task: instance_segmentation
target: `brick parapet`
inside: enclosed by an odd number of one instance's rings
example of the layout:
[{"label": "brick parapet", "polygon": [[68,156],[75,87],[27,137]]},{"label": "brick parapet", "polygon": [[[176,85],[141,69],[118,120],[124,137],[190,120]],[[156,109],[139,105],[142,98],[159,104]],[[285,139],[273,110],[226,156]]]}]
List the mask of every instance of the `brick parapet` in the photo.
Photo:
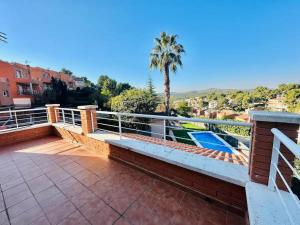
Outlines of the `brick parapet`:
[{"label": "brick parapet", "polygon": [[96,112],[97,106],[91,105],[87,106],[79,106],[78,109],[80,109],[81,121],[82,127],[82,131],[84,135],[86,135],[93,132],[97,127],[97,123]]},{"label": "brick parapet", "polygon": [[46,107],[47,107],[48,115],[48,122],[50,123],[54,123],[58,122],[57,119],[56,112],[56,108],[57,108],[61,105],[57,104],[47,104]]},{"label": "brick parapet", "polygon": [[[273,144],[274,136],[270,129],[275,128],[279,130],[292,140],[296,142],[298,137],[299,124],[295,123],[288,123],[287,117],[281,120],[287,122],[267,121],[259,121],[252,120],[253,125],[252,138],[251,152],[249,166],[249,174],[252,181],[266,185],[268,185],[271,162]],[[291,183],[292,176],[292,172],[284,160],[279,156],[278,167],[279,169],[289,184]],[[280,151],[293,166],[294,156],[285,146],[281,144]],[[284,184],[282,180],[277,173],[276,180],[277,184],[280,189],[286,189]],[[275,117],[276,113],[272,113],[272,116]]]}]

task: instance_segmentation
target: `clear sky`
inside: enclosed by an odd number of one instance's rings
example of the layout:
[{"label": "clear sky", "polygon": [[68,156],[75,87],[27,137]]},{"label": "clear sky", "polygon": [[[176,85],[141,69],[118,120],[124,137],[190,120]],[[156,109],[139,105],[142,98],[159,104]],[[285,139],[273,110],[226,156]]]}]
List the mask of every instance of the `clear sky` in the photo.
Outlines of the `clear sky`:
[{"label": "clear sky", "polygon": [[271,87],[284,82],[300,82],[300,1],[280,0],[251,0],[247,1],[229,0],[202,1],[190,0],[109,0],[105,1],[55,0],[32,0],[28,1],[0,0],[0,31],[7,33],[8,44],[0,44],[0,60],[15,61],[23,63],[27,60],[31,66],[39,66],[59,70],[64,66],[76,74],[86,76],[94,82],[100,74],[106,74],[119,81],[128,82],[139,87],[144,87],[150,73],[159,92],[163,89],[163,79],[159,72],[150,72],[148,68],[149,60],[149,53],[153,45],[153,39],[162,31],[179,35],[179,40],[185,47],[186,53],[183,57],[183,68],[171,77],[171,91],[178,91],[197,90],[209,88],[251,88],[261,84]]}]

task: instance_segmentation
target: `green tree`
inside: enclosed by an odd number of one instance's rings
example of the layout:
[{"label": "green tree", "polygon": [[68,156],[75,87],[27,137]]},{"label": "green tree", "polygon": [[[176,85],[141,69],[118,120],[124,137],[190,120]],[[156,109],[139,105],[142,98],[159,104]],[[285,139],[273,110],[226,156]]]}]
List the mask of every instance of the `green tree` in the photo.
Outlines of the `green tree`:
[{"label": "green tree", "polygon": [[177,66],[182,66],[181,56],[185,51],[182,45],[177,43],[177,35],[169,35],[162,31],[159,38],[155,38],[155,45],[150,54],[150,69],[159,69],[164,75],[164,86],[165,104],[166,114],[169,115],[170,111],[170,79],[169,75],[170,69],[174,74],[177,70]]},{"label": "green tree", "polygon": [[188,103],[185,101],[180,101],[177,105],[177,106],[176,110],[179,115],[187,117],[190,116],[191,112],[192,114],[192,109],[189,105],[188,107]]},{"label": "green tree", "polygon": [[293,89],[299,89],[300,87],[300,85],[298,84],[292,83],[288,83],[290,84],[280,84],[277,89],[279,92],[279,93],[284,95],[285,94],[289,91]]},{"label": "green tree", "polygon": [[249,104],[251,100],[250,96],[248,92],[238,91],[234,91],[236,92],[232,92],[226,96],[229,100],[228,99],[228,104],[229,108],[235,111],[243,111],[249,107]]},{"label": "green tree", "polygon": [[227,99],[225,94],[218,94],[217,97],[217,109],[219,109],[219,110],[227,108],[228,104],[228,99]]},{"label": "green tree", "polygon": [[288,91],[287,91],[285,95],[285,103],[287,104],[289,112],[290,111],[297,111],[299,106],[300,100],[300,89],[292,89]]},{"label": "green tree", "polygon": [[52,77],[51,80],[50,88],[45,90],[43,94],[43,98],[46,103],[58,103],[64,105],[67,103],[68,93],[67,84],[59,79],[56,79]]},{"label": "green tree", "polygon": [[266,103],[270,97],[271,91],[271,90],[266,87],[260,86],[258,87],[256,87],[252,93],[252,98],[253,102],[259,102]]},{"label": "green tree", "polygon": [[101,75],[98,79],[98,85],[100,89],[101,94],[102,94],[108,97],[112,97],[116,95],[116,93],[117,81],[113,79],[106,75]]},{"label": "green tree", "polygon": [[73,74],[72,71],[65,68],[62,68],[60,72],[61,72],[68,75],[72,75]]},{"label": "green tree", "polygon": [[151,77],[149,77],[147,84],[147,90],[150,94],[154,96],[155,94],[156,96],[155,88],[153,84],[153,81]]},{"label": "green tree", "polygon": [[121,112],[136,113],[150,114],[154,112],[155,111],[158,104],[158,103],[147,91],[139,89],[131,89],[125,91],[119,95],[111,99],[111,107],[113,111]]},{"label": "green tree", "polygon": [[116,95],[118,95],[125,91],[134,88],[128,83],[118,83],[116,87]]},{"label": "green tree", "polygon": [[83,77],[85,86],[88,87],[93,87],[94,86],[93,82],[90,81],[87,77]]}]

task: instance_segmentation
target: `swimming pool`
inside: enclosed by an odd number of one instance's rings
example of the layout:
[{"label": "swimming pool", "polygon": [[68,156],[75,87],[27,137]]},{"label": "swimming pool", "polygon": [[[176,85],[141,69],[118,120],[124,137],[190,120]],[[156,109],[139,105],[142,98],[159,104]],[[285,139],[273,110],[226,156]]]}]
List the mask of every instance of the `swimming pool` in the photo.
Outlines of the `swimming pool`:
[{"label": "swimming pool", "polygon": [[227,142],[211,131],[204,131],[202,132],[188,132],[189,137],[190,136],[197,146],[201,147],[215,150],[233,154],[238,154],[238,152],[229,144]]}]

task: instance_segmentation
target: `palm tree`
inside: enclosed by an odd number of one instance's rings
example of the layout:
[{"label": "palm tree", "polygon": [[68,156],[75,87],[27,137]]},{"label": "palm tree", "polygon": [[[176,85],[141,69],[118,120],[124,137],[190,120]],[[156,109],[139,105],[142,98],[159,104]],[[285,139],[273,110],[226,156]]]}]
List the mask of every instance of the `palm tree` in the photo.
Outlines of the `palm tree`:
[{"label": "palm tree", "polygon": [[7,42],[7,38],[5,33],[1,32],[0,33],[0,41],[5,42]]},{"label": "palm tree", "polygon": [[170,105],[170,81],[169,74],[170,68],[173,73],[176,73],[178,64],[181,68],[182,65],[181,56],[185,51],[182,45],[178,44],[176,40],[178,36],[176,35],[169,35],[162,31],[159,38],[155,38],[155,45],[150,54],[150,69],[158,69],[159,67],[160,72],[164,74],[164,88],[165,102],[165,106],[166,114],[169,115]]}]

